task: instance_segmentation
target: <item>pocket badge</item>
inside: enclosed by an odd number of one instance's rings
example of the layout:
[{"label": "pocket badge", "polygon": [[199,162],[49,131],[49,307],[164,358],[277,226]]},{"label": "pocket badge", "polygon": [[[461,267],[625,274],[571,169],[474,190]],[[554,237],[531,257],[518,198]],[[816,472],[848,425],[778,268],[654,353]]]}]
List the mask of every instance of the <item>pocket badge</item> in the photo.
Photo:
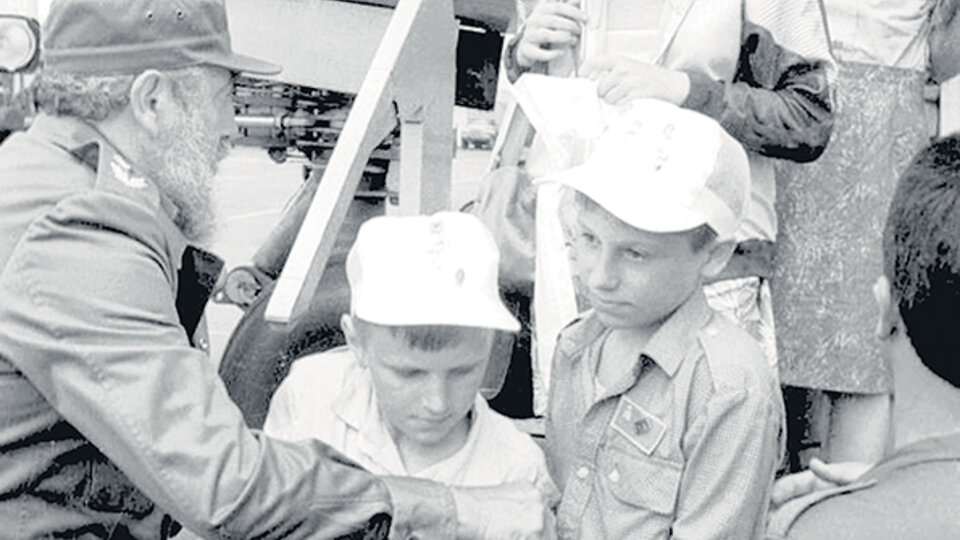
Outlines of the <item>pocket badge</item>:
[{"label": "pocket badge", "polygon": [[648,412],[627,397],[622,396],[619,401],[611,426],[616,431],[641,450],[647,455],[651,454],[663,438],[666,428],[664,422],[659,418]]}]

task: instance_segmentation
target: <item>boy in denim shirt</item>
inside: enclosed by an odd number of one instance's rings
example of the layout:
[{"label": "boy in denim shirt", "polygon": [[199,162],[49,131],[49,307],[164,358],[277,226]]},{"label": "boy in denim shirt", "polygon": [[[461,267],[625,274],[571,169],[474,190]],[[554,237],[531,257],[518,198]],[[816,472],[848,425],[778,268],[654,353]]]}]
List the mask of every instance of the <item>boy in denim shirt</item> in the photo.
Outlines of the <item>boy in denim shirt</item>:
[{"label": "boy in denim shirt", "polygon": [[712,119],[657,100],[639,100],[589,144],[583,165],[541,178],[538,182],[555,182],[574,189],[571,256],[574,273],[592,308],[561,332],[554,359],[546,428],[548,466],[564,497],[558,511],[559,538],[752,538],[762,534],[770,489],[781,448],[782,404],[777,385],[756,340],[706,306],[702,281],[722,271],[734,248],[734,235],[744,215],[750,188],[748,160],[741,146]]}]

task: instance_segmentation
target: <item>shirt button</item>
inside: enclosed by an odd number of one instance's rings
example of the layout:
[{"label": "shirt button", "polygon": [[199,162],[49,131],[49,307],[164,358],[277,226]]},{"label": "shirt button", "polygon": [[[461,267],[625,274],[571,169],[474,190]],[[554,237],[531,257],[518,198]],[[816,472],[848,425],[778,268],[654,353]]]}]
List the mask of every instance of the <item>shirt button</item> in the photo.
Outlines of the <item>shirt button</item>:
[{"label": "shirt button", "polygon": [[577,477],[581,479],[586,479],[589,475],[589,470],[586,466],[581,466],[576,472]]},{"label": "shirt button", "polygon": [[615,483],[619,482],[620,478],[620,474],[618,469],[614,467],[610,472],[608,476],[609,480],[614,483]]},{"label": "shirt button", "polygon": [[711,337],[716,337],[718,333],[717,329],[712,327],[706,330],[707,335]]},{"label": "shirt button", "polygon": [[197,346],[200,350],[207,351],[209,348],[209,344],[206,338],[200,337],[197,341]]}]

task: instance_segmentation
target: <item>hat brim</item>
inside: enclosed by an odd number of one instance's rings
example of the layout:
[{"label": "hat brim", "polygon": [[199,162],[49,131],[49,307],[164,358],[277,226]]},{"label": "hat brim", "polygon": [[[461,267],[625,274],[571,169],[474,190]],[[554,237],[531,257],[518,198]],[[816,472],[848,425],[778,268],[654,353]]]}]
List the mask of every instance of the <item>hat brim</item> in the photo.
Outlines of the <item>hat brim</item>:
[{"label": "hat brim", "polygon": [[655,191],[651,190],[646,194],[637,189],[627,195],[603,185],[604,171],[598,171],[586,164],[545,175],[533,181],[536,185],[551,183],[561,184],[580,192],[591,199],[615,217],[627,224],[641,230],[657,233],[670,233],[687,231],[708,223],[702,214],[691,209],[664,204]]},{"label": "hat brim", "polygon": [[282,66],[269,62],[248,56],[234,53],[229,55],[223,56],[209,57],[205,59],[206,63],[227,69],[233,72],[262,75],[276,75],[282,71]]},{"label": "hat brim", "polygon": [[404,300],[396,299],[395,305],[403,305],[403,310],[384,306],[383,295],[357,295],[351,309],[355,316],[373,323],[394,326],[436,325],[445,326],[449,325],[492,329],[510,332],[518,332],[522,326],[509,310],[498,301],[492,302],[485,297],[469,296],[462,296],[455,298],[438,298],[433,301],[420,297]]}]

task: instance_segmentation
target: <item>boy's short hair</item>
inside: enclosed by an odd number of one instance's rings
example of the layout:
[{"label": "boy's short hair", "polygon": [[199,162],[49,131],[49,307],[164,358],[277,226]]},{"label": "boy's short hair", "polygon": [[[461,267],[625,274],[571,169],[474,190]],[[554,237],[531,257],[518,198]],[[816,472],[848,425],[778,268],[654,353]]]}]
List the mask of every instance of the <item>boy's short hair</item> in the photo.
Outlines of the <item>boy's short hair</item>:
[{"label": "boy's short hair", "polygon": [[387,326],[443,325],[488,328],[515,332],[520,324],[500,299],[498,283],[499,252],[492,235],[475,216],[456,212],[439,212],[429,216],[381,216],[370,219],[361,225],[356,240],[347,257],[346,272],[351,291],[350,314],[366,321]]},{"label": "boy's short hair", "polygon": [[537,178],[536,183],[559,183],[584,194],[621,221],[643,231],[658,233],[684,232],[706,224],[724,241],[733,239],[748,209],[750,192],[750,165],[744,148],[714,120],[702,114],[655,99],[639,99],[632,102],[627,110],[610,120],[604,130],[587,142],[584,161],[579,165]]},{"label": "boy's short hair", "polygon": [[403,326],[385,325],[370,322],[357,317],[352,317],[356,338],[362,342],[367,340],[370,332],[378,331],[387,333],[398,340],[402,340],[407,347],[414,350],[428,352],[437,352],[454,348],[467,341],[471,336],[487,332],[493,333],[492,329],[465,326],[443,325],[407,325]]},{"label": "boy's short hair", "polygon": [[921,360],[932,372],[956,387],[960,387],[960,364],[955,358],[960,345],[960,334],[957,330],[957,321],[960,316],[960,136],[954,135],[937,141],[922,150],[902,175],[891,203],[884,232],[883,244],[885,273],[892,285],[892,300],[897,305],[909,339]]},{"label": "boy's short hair", "polygon": [[[680,231],[687,232],[692,252],[698,252],[714,242],[718,237],[717,233],[707,224],[702,224],[688,231]],[[606,211],[602,206],[579,191],[575,191],[574,198],[575,206],[580,209],[589,209],[596,208],[608,213],[613,217],[619,220],[620,219]],[[622,222],[627,226],[636,229],[628,223]]]}]

